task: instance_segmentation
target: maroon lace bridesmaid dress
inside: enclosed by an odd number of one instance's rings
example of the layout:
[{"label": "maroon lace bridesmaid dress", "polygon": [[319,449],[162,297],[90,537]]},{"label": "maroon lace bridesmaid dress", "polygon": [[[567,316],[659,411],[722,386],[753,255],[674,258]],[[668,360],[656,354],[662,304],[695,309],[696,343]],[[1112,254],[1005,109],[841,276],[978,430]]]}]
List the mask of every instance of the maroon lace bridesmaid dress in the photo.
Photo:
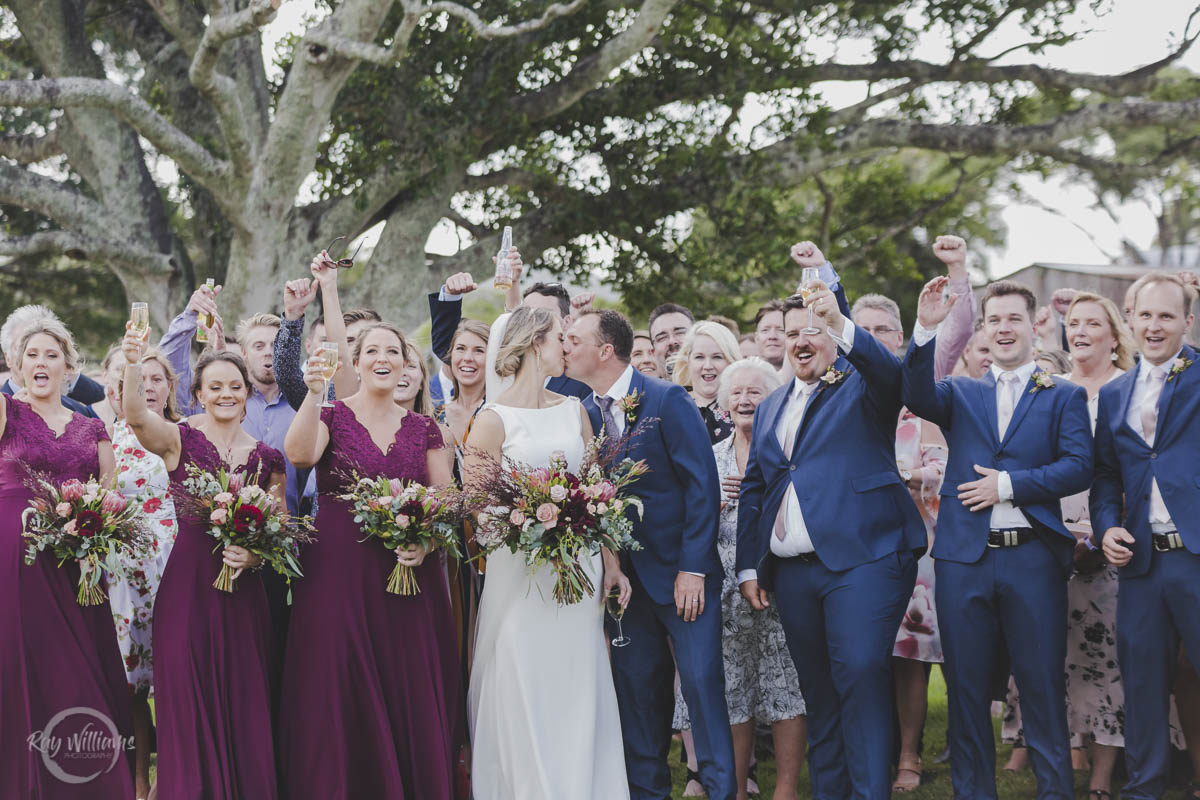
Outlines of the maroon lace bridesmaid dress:
[{"label": "maroon lace bridesmaid dress", "polygon": [[120,750],[132,737],[131,705],[109,602],[83,608],[76,601],[79,567],[73,560],[59,567],[52,555],[43,552],[32,565],[25,565],[22,514],[29,506],[30,493],[24,484],[28,468],[60,483],[73,478],[83,481],[99,475],[98,445],[109,440],[102,422],[75,414],[59,437],[29,405],[5,395],[7,419],[0,445],[0,757],[0,798],[53,800],[128,800],[133,797],[131,753]]},{"label": "maroon lace bridesmaid dress", "polygon": [[[223,563],[221,553],[202,522],[180,516],[178,534],[157,594],[152,634],[155,645],[154,677],[158,749],[157,793],[160,800],[273,800],[278,797],[272,730],[270,680],[272,631],[267,600],[260,573],[246,570],[237,580],[237,591],[230,593],[212,587]],[[179,424],[181,447],[179,465],[169,473],[173,496],[183,496],[188,463],[209,471],[229,467],[206,436],[183,421]],[[283,454],[260,442],[244,465],[244,472],[259,473],[258,485],[266,489],[272,473],[285,473]]]},{"label": "maroon lace bridesmaid dress", "polygon": [[365,542],[348,503],[336,497],[347,490],[344,475],[350,472],[427,483],[427,450],[443,447],[440,431],[431,418],[408,412],[386,452],[381,451],[349,407],[339,401],[321,415],[330,432],[330,443],[318,465],[319,508],[317,541],[305,547],[302,563],[305,577],[296,583],[284,673],[280,733],[281,760],[288,800],[357,800],[361,798],[448,800],[453,796],[453,778],[462,731],[462,702],[457,649],[443,557],[435,551],[415,570],[421,592],[411,597],[386,592],[388,577],[396,563],[394,554],[375,542]]}]

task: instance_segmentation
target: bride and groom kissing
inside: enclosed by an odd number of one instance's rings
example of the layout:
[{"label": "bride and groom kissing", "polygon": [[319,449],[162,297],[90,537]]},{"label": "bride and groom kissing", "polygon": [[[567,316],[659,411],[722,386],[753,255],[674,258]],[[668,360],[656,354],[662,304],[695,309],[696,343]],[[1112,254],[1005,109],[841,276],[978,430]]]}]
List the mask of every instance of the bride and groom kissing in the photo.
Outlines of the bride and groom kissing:
[{"label": "bride and groom kissing", "polygon": [[[564,333],[559,317],[546,309],[521,307],[493,325],[487,361],[488,401],[474,423],[465,471],[504,459],[536,468],[547,465],[553,453],[565,454],[569,469],[576,470],[594,433],[627,443],[629,457],[644,461],[649,469],[631,488],[645,506],[633,532],[642,549],[615,555],[605,551],[583,565],[599,595],[562,608],[553,601],[551,567],[530,570],[520,555],[499,549],[488,556],[469,695],[473,786],[475,800],[620,800],[664,800],[672,794],[668,759],[676,668],[692,722],[701,781],[712,800],[732,800],[736,795],[732,744],[725,697],[719,600],[723,573],[717,552],[720,487],[706,428],[695,405],[682,387],[643,375],[630,367],[634,331],[623,315],[611,310],[585,310]],[[627,606],[621,623],[631,646],[606,651],[603,598],[615,588]],[[592,389],[582,400],[548,391],[546,383],[564,374]]]}]

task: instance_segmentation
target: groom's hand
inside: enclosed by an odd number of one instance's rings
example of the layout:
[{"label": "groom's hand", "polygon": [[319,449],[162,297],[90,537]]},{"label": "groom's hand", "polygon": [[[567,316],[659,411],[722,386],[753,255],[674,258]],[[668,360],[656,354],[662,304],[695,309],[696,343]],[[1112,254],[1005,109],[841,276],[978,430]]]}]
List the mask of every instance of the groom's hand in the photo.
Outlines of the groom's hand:
[{"label": "groom's hand", "polygon": [[684,572],[679,572],[675,581],[674,596],[677,608],[677,614],[686,622],[695,621],[704,610],[704,577]]}]

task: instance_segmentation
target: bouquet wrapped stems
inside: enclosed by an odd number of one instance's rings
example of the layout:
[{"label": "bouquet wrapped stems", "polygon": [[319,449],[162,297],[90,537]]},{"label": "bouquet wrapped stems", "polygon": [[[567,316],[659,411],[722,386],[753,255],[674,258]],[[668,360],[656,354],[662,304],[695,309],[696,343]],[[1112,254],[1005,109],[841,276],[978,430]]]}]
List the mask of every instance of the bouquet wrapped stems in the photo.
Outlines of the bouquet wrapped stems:
[{"label": "bouquet wrapped stems", "polygon": [[217,577],[213,583],[214,588],[222,591],[231,593],[235,592],[237,588],[236,579],[234,575],[235,569],[231,567],[227,564],[223,564],[221,569]]},{"label": "bouquet wrapped stems", "polygon": [[[77,603],[81,606],[93,606],[100,605],[108,598],[103,590],[99,585],[100,566],[94,562],[94,558],[90,557],[80,563],[81,572],[77,595]],[[96,577],[94,581],[89,578],[94,573]]]},{"label": "bouquet wrapped stems", "polygon": [[388,593],[406,596],[412,596],[420,593],[419,585],[413,567],[397,563],[389,577],[387,588]]}]

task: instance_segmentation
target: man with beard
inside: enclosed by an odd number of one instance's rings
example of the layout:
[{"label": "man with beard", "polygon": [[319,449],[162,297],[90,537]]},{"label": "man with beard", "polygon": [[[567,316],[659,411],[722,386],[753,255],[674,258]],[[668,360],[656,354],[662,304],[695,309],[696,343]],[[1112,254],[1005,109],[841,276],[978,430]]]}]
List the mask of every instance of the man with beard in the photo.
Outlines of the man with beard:
[{"label": "man with beard", "polygon": [[[792,379],[759,405],[739,504],[736,569],[741,593],[757,610],[765,608],[773,591],[809,715],[809,765],[814,797],[888,797],[892,752],[891,656],[896,634],[915,583],[916,553],[925,548],[926,529],[898,472],[894,451],[896,422],[901,408],[899,360],[866,331],[845,317],[834,294],[821,282],[808,300],[817,333],[809,333],[809,312],[799,295],[786,299],[782,312]],[[805,241],[795,247],[802,267],[826,263],[814,244]]]}]

